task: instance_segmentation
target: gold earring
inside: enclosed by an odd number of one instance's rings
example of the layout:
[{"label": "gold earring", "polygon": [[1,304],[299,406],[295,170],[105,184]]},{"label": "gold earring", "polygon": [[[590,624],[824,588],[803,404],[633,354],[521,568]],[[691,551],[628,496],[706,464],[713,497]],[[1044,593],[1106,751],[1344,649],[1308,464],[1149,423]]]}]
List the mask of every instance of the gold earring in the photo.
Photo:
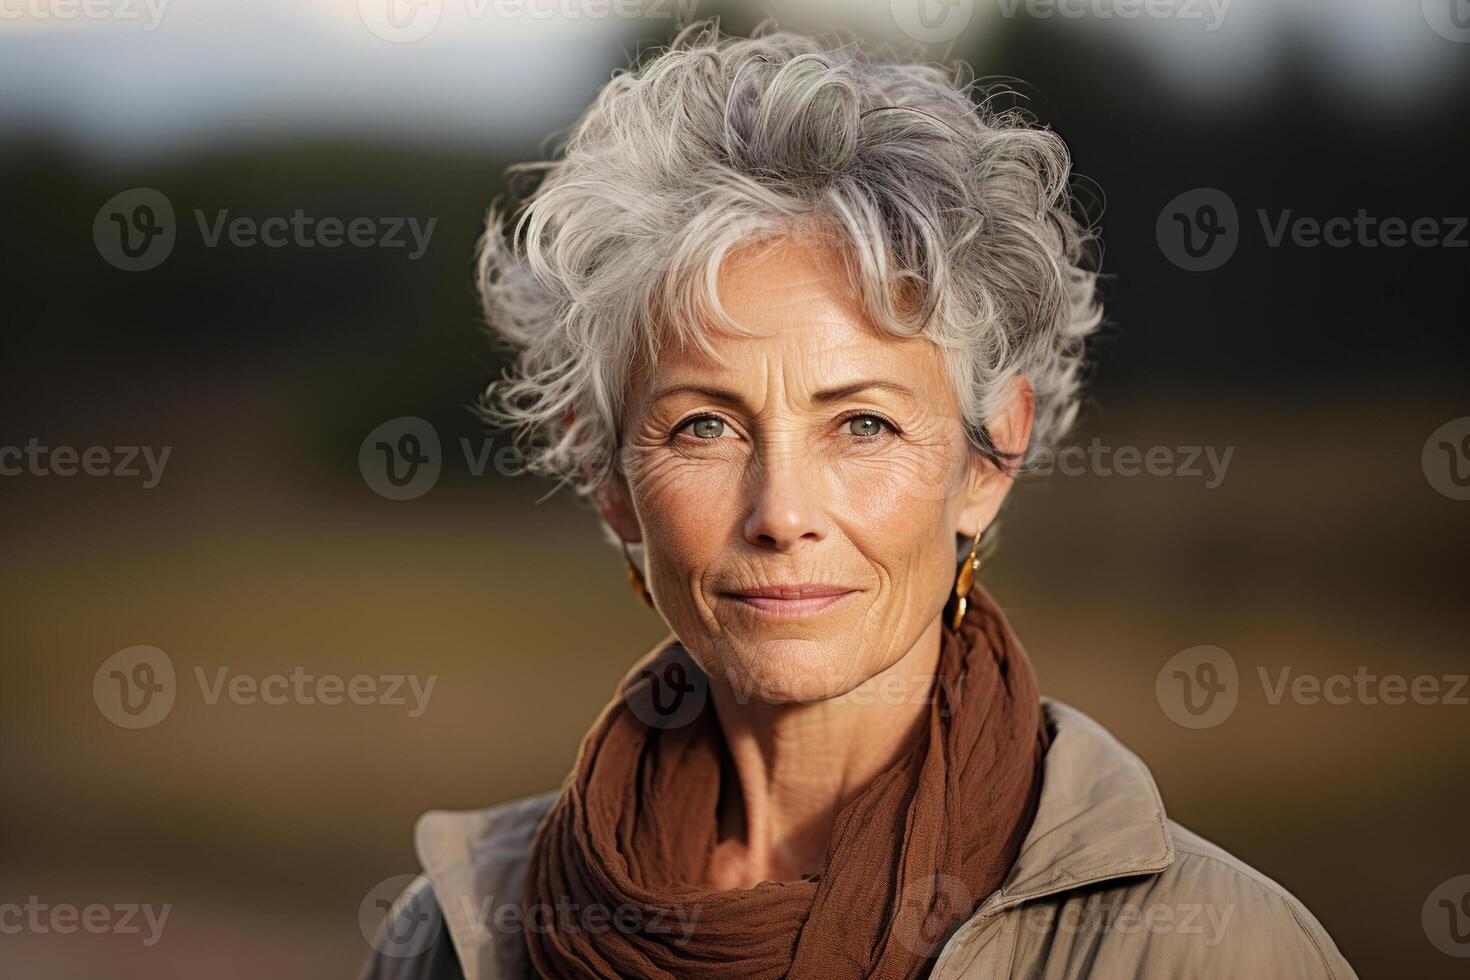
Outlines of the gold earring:
[{"label": "gold earring", "polygon": [[627,566],[627,571],[630,584],[634,590],[650,608],[656,608],[652,597],[641,573],[631,558],[626,542],[622,542],[622,548]]},{"label": "gold earring", "polygon": [[984,529],[982,528],[976,535],[969,553],[958,571],[954,589],[956,599],[955,608],[951,621],[952,629],[958,630],[963,620],[967,608],[968,596],[973,584],[975,572],[979,569],[981,562],[978,550]]}]

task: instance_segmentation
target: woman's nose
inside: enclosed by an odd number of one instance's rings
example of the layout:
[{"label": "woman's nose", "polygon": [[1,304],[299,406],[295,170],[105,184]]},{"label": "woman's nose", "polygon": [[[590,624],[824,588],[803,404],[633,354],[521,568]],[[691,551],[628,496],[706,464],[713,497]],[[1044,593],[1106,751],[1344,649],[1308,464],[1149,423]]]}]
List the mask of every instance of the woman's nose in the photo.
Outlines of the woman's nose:
[{"label": "woman's nose", "polygon": [[785,454],[779,459],[758,462],[752,467],[747,484],[751,500],[744,527],[745,539],[754,545],[779,551],[788,551],[807,541],[817,542],[826,536],[826,518],[819,491],[820,479],[809,460],[798,454]]}]

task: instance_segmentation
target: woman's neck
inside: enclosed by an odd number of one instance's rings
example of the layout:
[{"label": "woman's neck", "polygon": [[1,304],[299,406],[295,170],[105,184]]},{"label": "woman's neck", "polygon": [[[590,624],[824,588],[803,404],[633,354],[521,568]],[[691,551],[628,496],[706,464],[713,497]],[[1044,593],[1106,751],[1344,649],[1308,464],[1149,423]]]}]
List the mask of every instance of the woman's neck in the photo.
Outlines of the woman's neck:
[{"label": "woman's neck", "polygon": [[751,698],[740,698],[727,682],[711,677],[711,693],[728,751],[719,808],[720,836],[703,884],[717,890],[751,887],[764,880],[788,881],[821,871],[837,814],[880,774],[897,762],[926,725],[940,650],[940,620],[936,619],[903,658],[840,698],[806,703],[773,704]]}]

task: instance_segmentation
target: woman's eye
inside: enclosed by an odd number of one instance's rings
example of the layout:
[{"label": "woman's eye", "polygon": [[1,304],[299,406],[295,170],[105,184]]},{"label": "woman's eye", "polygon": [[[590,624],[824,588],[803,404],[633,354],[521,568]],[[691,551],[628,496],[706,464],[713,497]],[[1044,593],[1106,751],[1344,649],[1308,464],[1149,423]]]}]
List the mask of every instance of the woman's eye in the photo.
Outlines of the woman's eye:
[{"label": "woman's eye", "polygon": [[707,439],[717,439],[724,433],[725,425],[724,421],[716,417],[710,416],[695,418],[688,427],[696,437]]},{"label": "woman's eye", "polygon": [[849,419],[849,432],[856,436],[869,438],[880,435],[887,426],[886,421],[879,417],[871,415],[857,415]]}]

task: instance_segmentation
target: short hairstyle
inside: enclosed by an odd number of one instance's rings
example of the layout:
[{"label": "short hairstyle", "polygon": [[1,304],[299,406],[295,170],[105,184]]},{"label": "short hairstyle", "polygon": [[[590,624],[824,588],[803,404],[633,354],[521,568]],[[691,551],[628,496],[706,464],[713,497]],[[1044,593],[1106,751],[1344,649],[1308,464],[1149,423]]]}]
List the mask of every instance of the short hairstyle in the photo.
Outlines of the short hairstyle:
[{"label": "short hairstyle", "polygon": [[[514,210],[493,206],[479,247],[478,284],[487,323],[513,353],[513,365],[486,388],[478,406],[487,423],[514,431],[526,471],[559,478],[585,496],[613,472],[627,387],[636,365],[656,366],[660,348],[671,339],[696,343],[717,357],[707,335],[712,326],[745,333],[720,307],[715,291],[720,261],[737,246],[780,235],[819,236],[838,245],[851,283],[874,323],[897,336],[924,335],[943,352],[970,445],[997,465],[1031,462],[1049,453],[1077,416],[1086,338],[1100,324],[1096,234],[1077,217],[1066,144],[1020,109],[994,109],[997,94],[974,81],[967,68],[908,62],[864,52],[862,45],[762,27],[750,38],[722,36],[716,21],[693,23],[605,85],[550,160],[513,167],[510,175],[540,178]],[[1035,389],[1035,418],[1028,450],[1019,461],[999,451],[985,428],[1018,373]]]}]

